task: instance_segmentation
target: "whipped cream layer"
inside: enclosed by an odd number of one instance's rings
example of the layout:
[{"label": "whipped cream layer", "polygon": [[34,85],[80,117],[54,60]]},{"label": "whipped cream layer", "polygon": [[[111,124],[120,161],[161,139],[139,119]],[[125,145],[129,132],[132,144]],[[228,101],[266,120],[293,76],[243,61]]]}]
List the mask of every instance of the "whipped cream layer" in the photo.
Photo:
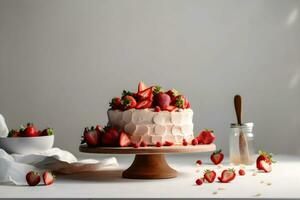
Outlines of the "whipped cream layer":
[{"label": "whipped cream layer", "polygon": [[137,143],[143,141],[150,145],[154,145],[158,142],[164,143],[166,141],[173,142],[176,144],[182,144],[182,140],[185,139],[189,142],[194,138],[193,133],[193,111],[190,109],[180,109],[180,110],[171,112],[167,111],[154,112],[154,109],[142,109],[140,110],[134,109],[124,111],[116,110],[108,110],[108,114],[109,124],[123,130],[129,134],[133,143]]}]

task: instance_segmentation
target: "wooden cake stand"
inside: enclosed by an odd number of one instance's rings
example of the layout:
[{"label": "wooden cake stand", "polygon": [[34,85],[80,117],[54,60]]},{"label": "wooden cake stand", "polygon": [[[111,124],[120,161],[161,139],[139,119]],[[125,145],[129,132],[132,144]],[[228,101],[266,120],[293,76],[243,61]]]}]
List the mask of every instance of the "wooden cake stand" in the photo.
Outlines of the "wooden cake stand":
[{"label": "wooden cake stand", "polygon": [[134,160],[130,167],[123,172],[122,175],[124,178],[139,179],[160,179],[173,178],[178,176],[178,172],[170,167],[166,161],[164,154],[177,153],[188,153],[205,152],[214,151],[216,148],[215,144],[211,144],[207,145],[201,145],[191,146],[193,145],[184,146],[180,145],[176,146],[149,147],[142,147],[138,148],[128,147],[88,147],[85,145],[81,145],[78,149],[82,152],[88,153],[109,154],[135,154]]}]

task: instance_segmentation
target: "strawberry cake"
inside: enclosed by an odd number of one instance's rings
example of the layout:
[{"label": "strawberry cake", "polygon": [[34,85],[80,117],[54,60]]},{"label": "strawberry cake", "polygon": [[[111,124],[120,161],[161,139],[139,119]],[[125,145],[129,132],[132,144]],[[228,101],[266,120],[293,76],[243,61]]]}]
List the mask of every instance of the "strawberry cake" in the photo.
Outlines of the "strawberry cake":
[{"label": "strawberry cake", "polygon": [[134,144],[143,142],[149,145],[155,145],[159,143],[163,144],[167,142],[178,144],[182,144],[182,141],[186,141],[190,142],[194,139],[193,130],[193,111],[190,107],[190,104],[187,98],[174,89],[164,91],[160,86],[154,86],[148,87],[142,82],[140,81],[137,92],[123,91],[122,96],[113,98],[110,103],[110,108],[107,113],[108,115],[109,125],[124,131],[129,135],[130,141]]}]

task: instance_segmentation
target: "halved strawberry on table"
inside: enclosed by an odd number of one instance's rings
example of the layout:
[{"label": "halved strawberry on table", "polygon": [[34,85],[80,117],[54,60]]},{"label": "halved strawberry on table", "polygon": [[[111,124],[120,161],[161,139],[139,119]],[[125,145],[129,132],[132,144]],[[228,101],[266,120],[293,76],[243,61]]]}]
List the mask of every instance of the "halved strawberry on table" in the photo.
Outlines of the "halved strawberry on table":
[{"label": "halved strawberry on table", "polygon": [[272,163],[274,163],[277,161],[274,161],[272,157],[274,156],[270,153],[263,151],[259,151],[259,155],[256,161],[256,165],[258,170],[261,170],[267,173],[268,173],[272,171]]},{"label": "halved strawberry on table", "polygon": [[218,177],[219,181],[222,183],[227,183],[231,181],[235,178],[236,174],[234,169],[232,168],[230,169],[223,170],[222,175],[221,173],[221,177]]},{"label": "halved strawberry on table", "polygon": [[211,161],[216,165],[220,164],[223,160],[224,158],[224,154],[223,154],[221,149],[219,150],[214,151],[210,157]]},{"label": "halved strawberry on table", "polygon": [[45,185],[49,185],[53,184],[55,179],[55,175],[51,172],[50,171],[46,171],[44,172],[42,178],[43,176],[43,181]]},{"label": "halved strawberry on table", "polygon": [[211,183],[214,182],[214,181],[216,177],[216,172],[212,170],[207,169],[207,170],[204,171],[204,178],[207,182]]}]

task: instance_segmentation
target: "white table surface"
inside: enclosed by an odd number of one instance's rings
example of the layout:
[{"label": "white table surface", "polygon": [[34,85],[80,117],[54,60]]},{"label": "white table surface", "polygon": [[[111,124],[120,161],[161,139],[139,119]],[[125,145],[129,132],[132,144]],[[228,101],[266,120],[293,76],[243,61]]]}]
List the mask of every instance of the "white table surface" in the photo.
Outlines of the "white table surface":
[{"label": "white table surface", "polygon": [[[216,166],[210,164],[208,156],[194,154],[189,155],[169,155],[167,158],[171,166],[178,170],[180,174],[177,178],[160,180],[134,180],[121,178],[121,171],[129,166],[134,156],[126,156],[118,157],[120,168],[97,173],[89,173],[73,175],[63,175],[58,176],[56,182],[50,186],[39,186],[35,187],[21,186],[0,185],[0,198],[7,198],[11,197],[16,198],[46,197],[51,198],[59,197],[74,198],[127,198],[136,197],[143,198],[160,197],[181,198],[185,197],[198,198],[230,198],[234,197],[257,198],[300,198],[300,158],[295,156],[276,155],[275,158],[279,161],[273,166],[273,170],[270,174],[260,173],[253,177],[253,172],[254,166],[246,167],[246,175],[242,177],[238,175],[235,180],[230,183],[224,184],[217,182],[210,184],[205,182],[201,187],[194,184],[196,178],[201,176],[204,169],[216,169],[220,174],[220,169]],[[204,163],[201,167],[196,167],[195,162],[200,157]],[[234,167],[239,170],[239,166],[230,166],[227,162],[223,162],[223,168]],[[198,168],[201,172],[195,172]]]}]

